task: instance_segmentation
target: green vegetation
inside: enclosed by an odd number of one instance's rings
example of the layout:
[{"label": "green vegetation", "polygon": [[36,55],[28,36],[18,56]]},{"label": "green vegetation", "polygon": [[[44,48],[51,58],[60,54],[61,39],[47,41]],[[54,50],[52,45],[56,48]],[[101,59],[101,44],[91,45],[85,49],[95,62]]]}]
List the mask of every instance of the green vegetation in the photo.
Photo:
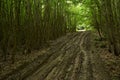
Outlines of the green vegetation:
[{"label": "green vegetation", "polygon": [[93,23],[93,25],[98,32],[102,39],[102,37],[105,37],[106,38],[108,43],[109,49],[110,52],[114,52],[115,55],[120,55],[120,31],[119,32],[120,28],[120,7],[119,3],[120,5],[120,0],[91,0],[91,10],[93,18],[91,18]]},{"label": "green vegetation", "polygon": [[36,49],[38,49],[48,41],[53,40],[59,37],[64,35],[68,32],[75,32],[77,28],[78,29],[85,29],[87,30],[95,28],[99,33],[101,37],[105,37],[107,38],[110,49],[111,51],[113,48],[113,52],[117,55],[118,55],[120,54],[120,37],[119,39],[120,29],[120,4],[119,6],[120,1],[118,0],[0,0],[0,48],[2,52],[3,53],[1,53],[5,60],[7,59],[7,54],[12,55],[12,60],[14,63],[14,57],[16,52],[20,50],[23,50],[23,52],[26,50],[30,51]]},{"label": "green vegetation", "polygon": [[83,2],[74,3],[74,1],[72,2],[73,1],[69,2],[70,4],[68,10],[67,8],[67,12],[68,12],[70,17],[72,17],[68,20],[71,20],[68,27],[70,28],[70,26],[74,27],[73,26],[77,27],[77,29],[83,29],[83,28],[87,30],[92,28],[90,27],[91,25],[90,26],[91,23],[91,17],[92,15],[90,11],[90,7],[88,6],[86,2],[82,1]]}]

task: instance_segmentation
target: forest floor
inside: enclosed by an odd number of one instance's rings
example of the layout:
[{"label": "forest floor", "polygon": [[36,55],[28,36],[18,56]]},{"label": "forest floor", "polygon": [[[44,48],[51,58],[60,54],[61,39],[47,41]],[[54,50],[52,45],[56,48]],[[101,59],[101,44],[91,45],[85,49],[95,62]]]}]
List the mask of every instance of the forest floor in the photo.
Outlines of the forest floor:
[{"label": "forest floor", "polygon": [[[114,54],[108,52],[108,49],[104,47],[104,48],[100,46],[104,45],[105,41],[103,41],[95,40],[96,37],[95,36],[91,31],[82,31],[84,32],[80,32],[70,33],[50,43],[50,47],[46,48],[36,52],[33,52],[34,54],[35,55],[31,54],[28,56],[23,58],[23,57],[14,64],[15,69],[14,70],[13,65],[12,65],[12,69],[10,69],[11,67],[7,67],[6,69],[1,67],[0,70],[1,71],[0,80],[120,80],[120,63],[120,57],[117,57],[113,55]],[[15,65],[18,63],[19,61],[19,65],[21,61],[22,65],[16,66]],[[28,58],[27,61],[23,61],[24,58]],[[2,74],[6,72],[9,72],[5,74]]]}]

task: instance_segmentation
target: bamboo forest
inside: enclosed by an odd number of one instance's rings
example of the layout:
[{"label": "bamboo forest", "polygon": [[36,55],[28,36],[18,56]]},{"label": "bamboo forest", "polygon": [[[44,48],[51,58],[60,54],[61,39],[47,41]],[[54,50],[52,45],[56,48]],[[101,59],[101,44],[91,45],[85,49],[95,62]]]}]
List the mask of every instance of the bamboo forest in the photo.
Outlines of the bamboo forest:
[{"label": "bamboo forest", "polygon": [[0,80],[120,80],[120,0],[0,0]]}]

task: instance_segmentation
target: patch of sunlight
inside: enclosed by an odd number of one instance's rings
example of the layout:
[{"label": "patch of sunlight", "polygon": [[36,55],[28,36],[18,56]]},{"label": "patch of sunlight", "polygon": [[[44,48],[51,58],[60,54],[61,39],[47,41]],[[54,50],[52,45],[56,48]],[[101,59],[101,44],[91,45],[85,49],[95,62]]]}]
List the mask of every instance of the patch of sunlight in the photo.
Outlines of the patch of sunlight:
[{"label": "patch of sunlight", "polygon": [[78,32],[82,32],[87,31],[85,29],[83,30],[75,30]]},{"label": "patch of sunlight", "polygon": [[70,0],[66,1],[66,3],[71,4],[72,2],[73,1],[68,1]]}]

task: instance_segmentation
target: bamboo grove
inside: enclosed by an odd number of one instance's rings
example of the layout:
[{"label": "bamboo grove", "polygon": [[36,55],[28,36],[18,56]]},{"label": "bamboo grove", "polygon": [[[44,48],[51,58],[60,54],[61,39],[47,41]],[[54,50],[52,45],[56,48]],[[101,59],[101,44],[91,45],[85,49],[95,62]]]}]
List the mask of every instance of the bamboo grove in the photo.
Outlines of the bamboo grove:
[{"label": "bamboo grove", "polygon": [[[67,30],[67,24],[68,26],[70,22],[69,21],[71,20],[67,20],[67,17],[72,16],[68,13],[66,13],[66,10],[69,5],[66,2],[66,0],[0,0],[0,49],[2,50],[2,54],[5,60],[8,58],[6,57],[8,54],[12,55],[12,59],[14,63],[14,59],[15,53],[21,49],[23,49],[23,51],[26,49],[33,50],[31,49],[36,49],[41,48],[39,47],[43,45],[49,40],[53,40],[61,36],[66,34]],[[68,31],[76,31],[71,29],[75,29],[76,28],[72,28]]]},{"label": "bamboo grove", "polygon": [[92,19],[95,27],[98,31],[101,37],[105,37],[106,38],[108,43],[109,49],[110,52],[114,52],[115,55],[120,55],[120,0],[95,0],[91,1],[91,9],[93,16],[93,18]]},{"label": "bamboo grove", "polygon": [[[86,21],[87,24],[91,24],[99,33],[101,37],[105,37],[107,40],[109,47],[109,49],[115,53],[115,55],[119,55],[120,53],[120,40],[119,36],[120,32],[120,5],[120,0],[0,0],[0,51],[3,51],[0,53],[4,58],[5,61],[7,59],[7,55],[12,55],[12,60],[14,63],[14,57],[18,51],[23,51],[23,55],[25,50],[31,50],[38,49],[48,41],[53,40],[59,37],[64,35],[68,32],[72,32],[76,31],[77,21],[82,21],[79,23],[83,23]],[[71,10],[73,8],[70,8],[71,4],[78,5],[76,4],[82,3],[87,10],[81,9],[79,10],[82,10],[81,13],[77,11]],[[84,20],[84,15],[81,15],[82,12],[83,14],[87,13],[85,18]],[[86,17],[88,16],[89,18]],[[90,19],[92,20],[87,20]]]}]

